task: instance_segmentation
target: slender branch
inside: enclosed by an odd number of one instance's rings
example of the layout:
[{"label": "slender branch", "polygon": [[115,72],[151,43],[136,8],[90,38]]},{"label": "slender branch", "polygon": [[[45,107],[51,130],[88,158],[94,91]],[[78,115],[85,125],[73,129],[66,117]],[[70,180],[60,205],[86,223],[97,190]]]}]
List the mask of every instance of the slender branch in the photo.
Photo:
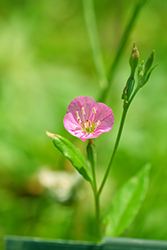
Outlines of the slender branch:
[{"label": "slender branch", "polygon": [[135,90],[128,103],[124,106],[121,120],[120,125],[117,136],[115,144],[112,155],[111,154],[111,158],[106,171],[100,187],[98,193],[98,195],[99,197],[102,191],[110,171],[111,167],[112,164],[118,147],[121,136],[123,129],[123,128],[125,121],[126,115],[129,107],[133,99],[137,93],[139,89],[139,88],[138,86]]},{"label": "slender branch", "polygon": [[107,95],[109,92],[116,69],[121,57],[127,41],[131,33],[136,21],[141,10],[144,5],[147,1],[148,0],[139,0],[136,5],[132,13],[132,15],[129,21],[129,22],[126,27],[121,41],[119,47],[117,51],[117,53],[113,62],[108,75],[108,85],[103,91],[100,95],[99,101],[101,102],[105,102]]},{"label": "slender branch", "polygon": [[106,89],[108,84],[104,66],[103,59],[100,46],[98,31],[97,27],[95,14],[93,0],[83,0],[84,13],[86,25],[87,30],[91,47],[95,67],[101,89]]}]

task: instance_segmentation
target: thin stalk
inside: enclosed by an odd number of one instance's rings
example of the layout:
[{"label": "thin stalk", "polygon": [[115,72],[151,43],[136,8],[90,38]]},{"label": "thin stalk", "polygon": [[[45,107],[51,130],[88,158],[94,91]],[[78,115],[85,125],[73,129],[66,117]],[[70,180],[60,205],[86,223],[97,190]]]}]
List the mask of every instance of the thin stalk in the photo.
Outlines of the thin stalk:
[{"label": "thin stalk", "polygon": [[96,193],[94,190],[95,207],[96,215],[96,227],[97,225],[96,229],[97,239],[100,240],[101,238],[101,234],[100,230],[101,232],[100,217],[100,204],[99,197],[96,189]]},{"label": "thin stalk", "polygon": [[97,27],[95,14],[93,0],[83,0],[84,14],[86,25],[87,30],[91,48],[94,62],[95,67],[97,75],[99,80],[100,88],[103,89],[107,88],[108,83],[107,80],[104,63],[103,60],[100,44],[99,39],[98,31]]},{"label": "thin stalk", "polygon": [[[92,183],[90,183],[92,188],[94,197],[95,205],[95,210],[96,226],[96,231],[97,239],[100,240],[101,238],[101,231],[100,216],[100,201],[98,193],[97,188],[95,190],[95,186],[96,186],[94,182]],[[93,168],[92,171],[93,173]]]},{"label": "thin stalk", "polygon": [[142,8],[147,1],[148,0],[139,0],[136,5],[133,11],[130,19],[126,27],[122,38],[118,48],[117,53],[111,67],[109,71],[108,78],[108,85],[103,91],[100,95],[99,101],[101,102],[105,102],[107,95],[109,92],[116,69],[121,57],[127,41],[131,33],[136,21],[139,14]]},{"label": "thin stalk", "polygon": [[135,90],[128,103],[124,106],[121,120],[117,136],[115,144],[112,155],[111,154],[111,158],[106,171],[100,187],[98,193],[98,195],[99,197],[102,191],[110,171],[111,167],[112,164],[118,147],[121,136],[123,129],[123,128],[125,121],[126,115],[129,107],[133,99],[137,93],[139,89],[139,88],[138,86]]},{"label": "thin stalk", "polygon": [[95,202],[95,206],[96,222],[96,227],[97,239],[99,240],[101,236],[100,229],[101,228],[100,221],[100,203],[97,188],[96,173],[95,169],[96,165],[96,154],[95,143],[94,145],[93,140],[90,139],[88,143],[87,149],[87,153],[89,161],[91,166],[92,172],[92,177],[93,177],[91,185],[93,190],[94,198]]}]

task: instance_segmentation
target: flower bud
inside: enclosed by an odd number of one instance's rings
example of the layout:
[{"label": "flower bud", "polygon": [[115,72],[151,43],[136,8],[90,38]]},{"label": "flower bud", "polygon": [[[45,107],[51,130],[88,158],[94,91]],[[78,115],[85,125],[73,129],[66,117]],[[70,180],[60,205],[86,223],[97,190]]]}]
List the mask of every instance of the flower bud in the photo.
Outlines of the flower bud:
[{"label": "flower bud", "polygon": [[139,58],[139,52],[135,44],[136,43],[133,44],[132,53],[130,57],[129,62],[131,69],[131,75],[134,76],[135,71],[138,64]]},{"label": "flower bud", "polygon": [[144,61],[142,61],[140,65],[139,63],[138,70],[138,81],[140,82],[143,76],[144,72]]}]

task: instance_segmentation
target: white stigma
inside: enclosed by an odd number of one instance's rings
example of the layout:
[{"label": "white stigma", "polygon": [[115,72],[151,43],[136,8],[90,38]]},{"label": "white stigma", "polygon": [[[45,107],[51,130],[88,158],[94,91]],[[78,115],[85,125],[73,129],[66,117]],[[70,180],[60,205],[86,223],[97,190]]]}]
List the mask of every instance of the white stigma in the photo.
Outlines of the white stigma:
[{"label": "white stigma", "polygon": [[98,126],[99,126],[101,122],[100,121],[99,119],[97,123],[95,124]]},{"label": "white stigma", "polygon": [[91,119],[86,120],[85,116],[86,114],[83,106],[81,109],[82,121],[79,115],[79,113],[80,112],[76,111],[76,114],[78,122],[80,125],[84,133],[93,133],[101,123],[99,119],[97,122],[94,121],[96,113],[96,111],[95,107],[92,108],[93,114],[91,118]]},{"label": "white stigma", "polygon": [[101,123],[99,119],[97,123],[95,123],[95,130]]}]

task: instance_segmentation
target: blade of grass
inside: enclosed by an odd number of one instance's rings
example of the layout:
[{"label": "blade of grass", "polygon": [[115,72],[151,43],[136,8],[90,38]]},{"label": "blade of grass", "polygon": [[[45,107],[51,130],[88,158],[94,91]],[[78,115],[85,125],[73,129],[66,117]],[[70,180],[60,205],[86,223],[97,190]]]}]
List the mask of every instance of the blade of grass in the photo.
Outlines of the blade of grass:
[{"label": "blade of grass", "polygon": [[146,0],[139,0],[135,6],[130,19],[126,27],[123,35],[118,48],[116,55],[109,71],[108,78],[108,86],[104,89],[103,90],[100,95],[99,101],[101,102],[105,102],[107,95],[109,92],[116,69],[121,57],[127,41],[131,33],[137,19],[141,10],[146,2],[148,1]]},{"label": "blade of grass", "polygon": [[87,30],[89,38],[91,48],[94,62],[95,67],[96,71],[98,77],[101,90],[106,89],[108,85],[107,79],[105,71],[105,66],[104,66],[102,54],[100,45],[98,31],[97,27],[95,14],[93,0],[83,0],[84,14],[86,25]]}]

